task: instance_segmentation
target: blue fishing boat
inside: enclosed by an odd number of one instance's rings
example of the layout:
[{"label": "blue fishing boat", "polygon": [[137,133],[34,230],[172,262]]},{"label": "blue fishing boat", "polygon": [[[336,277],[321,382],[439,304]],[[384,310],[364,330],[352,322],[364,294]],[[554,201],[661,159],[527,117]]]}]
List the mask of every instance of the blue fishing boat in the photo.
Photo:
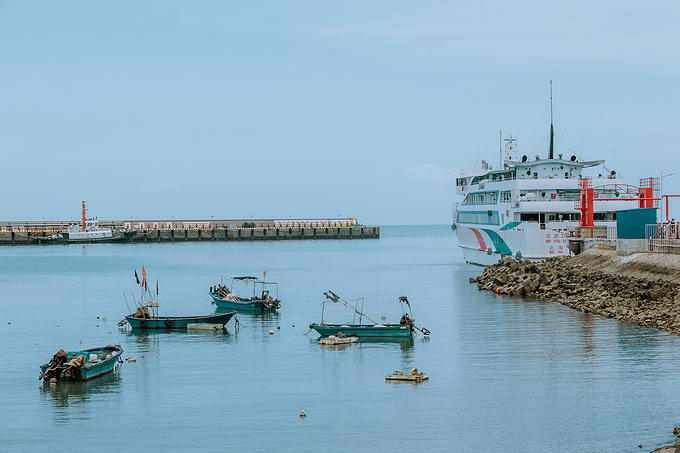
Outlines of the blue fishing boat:
[{"label": "blue fishing boat", "polygon": [[[399,300],[402,307],[403,315],[398,324],[392,324],[388,323],[382,324],[378,323],[365,315],[362,311],[363,307],[363,298],[357,300],[362,302],[362,309],[357,308],[358,303],[353,304],[343,299],[331,291],[323,293],[327,299],[334,303],[342,303],[347,308],[354,310],[354,318],[353,323],[341,324],[332,324],[324,322],[323,317],[326,300],[322,302],[322,318],[320,324],[312,323],[309,327],[317,332],[323,337],[334,335],[336,336],[341,333],[347,336],[354,336],[362,338],[406,338],[411,337],[416,330],[421,332],[426,335],[430,334],[428,329],[416,327],[414,318],[403,308],[405,304],[411,312],[410,304],[405,296],[401,296]],[[372,322],[372,324],[362,324],[363,317]],[[359,320],[358,324],[354,323],[358,314]]]},{"label": "blue fishing boat", "polygon": [[235,316],[237,312],[235,310],[227,313],[219,313],[197,316],[160,316],[158,312],[159,306],[158,298],[159,294],[158,281],[156,283],[155,293],[148,286],[146,270],[142,267],[142,278],[141,283],[135,269],[135,278],[141,289],[140,299],[138,302],[133,293],[129,291],[123,294],[125,299],[126,305],[130,311],[130,305],[128,300],[128,296],[130,297],[133,305],[137,307],[135,312],[128,315],[117,324],[122,327],[127,323],[133,330],[138,329],[145,330],[172,329],[177,330],[182,329],[186,330],[189,324],[219,324],[226,325],[231,318]]},{"label": "blue fishing boat", "polygon": [[48,363],[40,366],[41,371],[40,375],[40,379],[50,380],[53,379],[71,381],[86,381],[103,375],[113,371],[117,363],[122,363],[120,357],[123,351],[120,345],[111,345],[98,348],[87,349],[67,352],[63,350],[58,351]]},{"label": "blue fishing boat", "polygon": [[220,324],[225,325],[233,316],[237,314],[236,310],[226,313],[217,313],[212,315],[196,316],[173,317],[155,316],[148,315],[148,318],[143,310],[140,314],[139,311],[134,314],[128,315],[125,319],[132,329],[186,329],[189,324]]},{"label": "blue fishing boat", "polygon": [[[225,309],[229,309],[243,311],[266,312],[274,312],[282,306],[278,297],[278,284],[275,282],[269,282],[253,277],[244,276],[240,277],[224,277],[221,277],[220,284],[210,288],[209,293],[217,307]],[[249,297],[241,297],[238,289],[238,285],[247,285],[249,293],[252,286],[252,295]],[[225,278],[230,279],[230,284],[225,286],[224,282]]]}]

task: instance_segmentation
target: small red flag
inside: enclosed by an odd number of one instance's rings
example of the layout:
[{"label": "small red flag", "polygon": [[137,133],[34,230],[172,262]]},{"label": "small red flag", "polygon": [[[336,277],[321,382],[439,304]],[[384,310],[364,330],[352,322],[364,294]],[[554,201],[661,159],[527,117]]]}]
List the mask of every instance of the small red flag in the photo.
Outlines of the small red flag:
[{"label": "small red flag", "polygon": [[141,284],[142,288],[146,289],[146,277],[143,277],[142,283]]},{"label": "small red flag", "polygon": [[143,266],[142,267],[142,273],[143,277],[146,277],[147,275],[145,270]]},{"label": "small red flag", "polygon": [[268,270],[264,270],[263,275],[263,277],[266,277],[267,271]]}]

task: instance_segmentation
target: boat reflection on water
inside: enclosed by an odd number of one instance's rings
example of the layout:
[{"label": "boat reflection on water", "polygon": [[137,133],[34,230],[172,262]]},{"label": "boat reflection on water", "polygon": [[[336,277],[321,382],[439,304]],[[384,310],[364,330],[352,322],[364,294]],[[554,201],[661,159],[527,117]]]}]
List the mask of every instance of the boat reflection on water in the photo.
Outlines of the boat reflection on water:
[{"label": "boat reflection on water", "polygon": [[[119,372],[114,371],[100,377],[86,381],[60,381],[55,384],[50,384],[49,381],[44,381],[40,387],[40,391],[41,399],[49,406],[59,409],[72,407],[83,404],[102,395],[121,392],[122,380],[119,375]],[[64,414],[67,418],[71,415]]]},{"label": "boat reflection on water", "polygon": [[[349,347],[379,348],[389,344],[399,344],[402,351],[410,351],[414,349],[415,344],[415,340],[413,336],[407,337],[361,337],[356,343],[352,343],[332,345],[321,345],[324,349],[335,350],[345,349]],[[319,338],[310,338],[310,343],[319,343]]]}]

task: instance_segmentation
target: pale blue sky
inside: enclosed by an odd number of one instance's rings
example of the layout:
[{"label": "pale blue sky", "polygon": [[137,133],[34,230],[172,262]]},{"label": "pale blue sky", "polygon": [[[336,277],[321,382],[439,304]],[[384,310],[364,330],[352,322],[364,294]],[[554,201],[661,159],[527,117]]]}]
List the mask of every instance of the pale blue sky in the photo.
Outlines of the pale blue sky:
[{"label": "pale blue sky", "polygon": [[[531,155],[547,153],[549,79],[554,83],[557,152],[605,161],[634,185],[640,178],[678,171],[680,43],[680,3],[673,1],[382,1],[272,1],[0,1],[0,183],[3,187],[0,220],[77,219],[81,200],[87,200],[90,213],[106,219],[143,218],[303,218],[351,216],[368,225],[450,223],[455,175],[483,158],[498,163],[499,132],[519,134],[519,153]],[[663,181],[665,193],[680,193],[680,173]]]}]

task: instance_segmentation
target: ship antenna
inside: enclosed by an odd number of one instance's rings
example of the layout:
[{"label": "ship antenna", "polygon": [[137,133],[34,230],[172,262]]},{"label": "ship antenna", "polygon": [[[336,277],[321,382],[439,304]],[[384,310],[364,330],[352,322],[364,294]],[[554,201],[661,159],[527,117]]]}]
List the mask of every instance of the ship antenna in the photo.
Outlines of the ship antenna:
[{"label": "ship antenna", "polygon": [[549,153],[548,157],[549,159],[553,159],[554,153],[553,154],[554,148],[554,139],[553,116],[552,93],[552,80],[550,80],[550,96],[551,118],[550,135],[549,148]]}]

